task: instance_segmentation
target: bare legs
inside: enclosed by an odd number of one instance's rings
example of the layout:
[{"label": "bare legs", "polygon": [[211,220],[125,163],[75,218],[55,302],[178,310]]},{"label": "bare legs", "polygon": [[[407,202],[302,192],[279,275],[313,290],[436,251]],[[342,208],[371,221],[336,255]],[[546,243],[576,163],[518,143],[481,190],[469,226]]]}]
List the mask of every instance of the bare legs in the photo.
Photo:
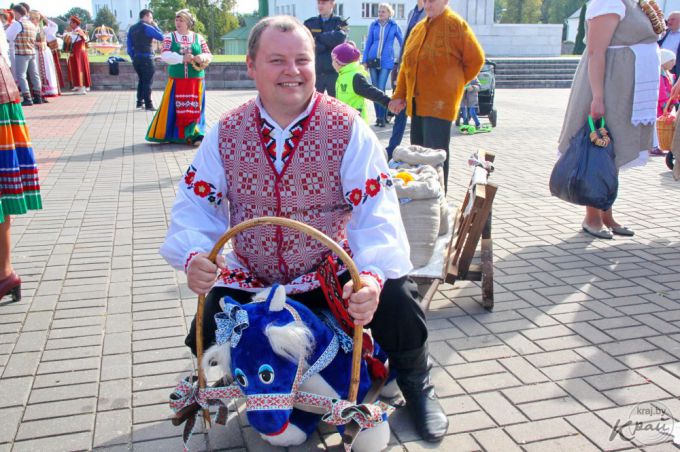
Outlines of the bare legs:
[{"label": "bare legs", "polygon": [[[594,207],[586,206],[586,213],[585,217],[584,222],[587,226],[593,230],[598,231],[602,229],[603,223],[603,211]],[[608,211],[611,212],[611,209]]]},{"label": "bare legs", "polygon": [[592,230],[600,230],[604,226],[608,228],[613,228],[622,226],[613,218],[613,212],[612,208],[605,211],[592,207],[586,206],[586,213],[584,221]]},{"label": "bare legs", "polygon": [[0,281],[8,277],[13,271],[10,258],[10,217],[9,215],[4,218],[4,222],[0,223]]}]

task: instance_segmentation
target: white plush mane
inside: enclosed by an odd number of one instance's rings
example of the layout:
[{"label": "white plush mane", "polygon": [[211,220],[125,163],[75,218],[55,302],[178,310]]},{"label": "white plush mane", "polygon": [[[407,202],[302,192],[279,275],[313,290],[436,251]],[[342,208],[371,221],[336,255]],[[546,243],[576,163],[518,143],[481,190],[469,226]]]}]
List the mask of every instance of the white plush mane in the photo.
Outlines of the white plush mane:
[{"label": "white plush mane", "polygon": [[210,347],[203,355],[202,366],[206,371],[214,364],[220,369],[221,375],[226,375],[228,380],[232,380],[233,378],[230,371],[230,353],[231,347],[229,342],[219,345],[217,344]]},{"label": "white plush mane", "polygon": [[300,322],[292,322],[286,325],[282,326],[267,325],[265,333],[274,352],[278,355],[296,364],[301,359],[306,362],[309,355],[313,352],[315,345],[315,340],[313,335],[309,328]]}]

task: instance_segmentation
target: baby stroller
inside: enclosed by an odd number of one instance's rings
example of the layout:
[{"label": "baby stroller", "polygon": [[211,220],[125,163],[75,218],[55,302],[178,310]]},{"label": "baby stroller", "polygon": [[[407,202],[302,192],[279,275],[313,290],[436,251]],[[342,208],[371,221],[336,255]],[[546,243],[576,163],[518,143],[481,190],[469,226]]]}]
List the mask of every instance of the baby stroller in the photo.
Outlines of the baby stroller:
[{"label": "baby stroller", "polygon": [[[478,96],[479,102],[477,113],[477,117],[488,117],[492,127],[496,127],[497,121],[497,112],[494,107],[495,87],[495,75],[496,63],[487,59],[477,77],[481,86]],[[462,118],[462,110],[455,122],[456,127],[460,125]]]}]

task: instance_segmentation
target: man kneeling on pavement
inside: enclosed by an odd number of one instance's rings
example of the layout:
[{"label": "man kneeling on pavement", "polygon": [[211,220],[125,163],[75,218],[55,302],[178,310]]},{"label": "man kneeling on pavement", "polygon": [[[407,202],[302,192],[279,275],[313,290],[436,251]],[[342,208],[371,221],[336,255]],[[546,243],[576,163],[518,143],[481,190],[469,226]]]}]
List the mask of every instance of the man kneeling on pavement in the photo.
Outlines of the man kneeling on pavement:
[{"label": "man kneeling on pavement", "polygon": [[[229,228],[249,219],[266,216],[279,216],[298,220],[318,229],[350,250],[365,286],[354,294],[348,272],[339,273],[344,298],[349,298],[349,313],[357,324],[371,329],[373,336],[387,354],[410,413],[421,436],[428,441],[440,441],[447,432],[448,421],[436,397],[431,381],[427,345],[428,332],[416,285],[407,275],[411,268],[409,248],[397,200],[380,143],[356,110],[315,90],[315,65],[314,40],[308,29],[291,16],[265,17],[250,31],[246,68],[257,86],[257,97],[226,113],[206,136],[180,184],[167,236],[160,253],[175,268],[186,271],[189,288],[199,294],[207,293],[203,337],[207,348],[215,342],[214,314],[220,311],[219,300],[227,295],[243,303],[249,302],[253,293],[276,282],[283,283],[289,296],[313,308],[326,303],[314,273],[330,253],[323,245],[291,229],[267,225],[246,230],[232,241],[233,251],[211,263],[206,256],[220,236]],[[195,321],[185,343],[195,352]]]}]

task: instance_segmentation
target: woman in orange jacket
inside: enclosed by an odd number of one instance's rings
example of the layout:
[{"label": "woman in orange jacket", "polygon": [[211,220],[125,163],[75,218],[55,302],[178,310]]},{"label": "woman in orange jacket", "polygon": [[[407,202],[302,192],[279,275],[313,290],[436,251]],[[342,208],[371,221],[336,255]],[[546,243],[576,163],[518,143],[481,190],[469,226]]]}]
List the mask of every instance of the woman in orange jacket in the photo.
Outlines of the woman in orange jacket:
[{"label": "woman in orange jacket", "polygon": [[484,53],[472,30],[466,22],[448,7],[448,0],[425,0],[424,5],[427,18],[415,26],[406,44],[396,89],[389,107],[394,114],[406,108],[407,115],[411,116],[411,144],[446,150],[447,156],[444,166],[445,186],[448,178],[449,150],[451,126],[458,113],[465,85],[476,77],[484,63]]}]

